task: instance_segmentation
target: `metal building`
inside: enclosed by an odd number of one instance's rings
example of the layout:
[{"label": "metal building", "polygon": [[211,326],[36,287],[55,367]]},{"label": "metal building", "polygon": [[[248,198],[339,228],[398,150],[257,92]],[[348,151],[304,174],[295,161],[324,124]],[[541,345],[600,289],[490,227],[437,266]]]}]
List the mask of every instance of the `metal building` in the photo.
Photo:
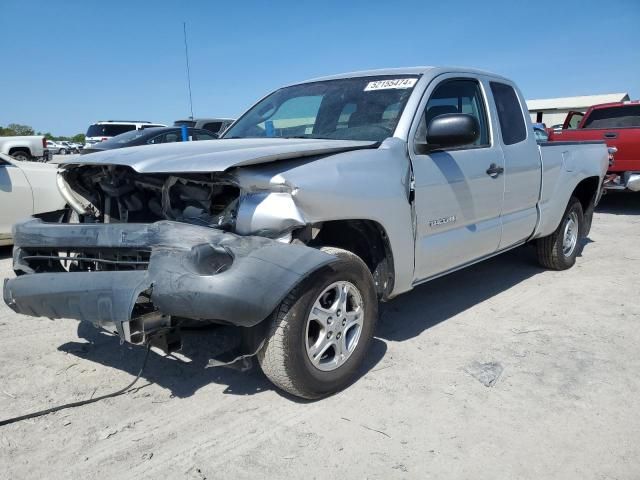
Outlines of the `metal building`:
[{"label": "metal building", "polygon": [[562,125],[569,111],[576,111],[585,112],[590,106],[598,104],[614,102],[626,101],[630,99],[628,93],[614,93],[610,94],[592,95],[545,99],[527,100],[527,106],[533,122],[544,123],[548,127],[553,127],[558,125]]}]

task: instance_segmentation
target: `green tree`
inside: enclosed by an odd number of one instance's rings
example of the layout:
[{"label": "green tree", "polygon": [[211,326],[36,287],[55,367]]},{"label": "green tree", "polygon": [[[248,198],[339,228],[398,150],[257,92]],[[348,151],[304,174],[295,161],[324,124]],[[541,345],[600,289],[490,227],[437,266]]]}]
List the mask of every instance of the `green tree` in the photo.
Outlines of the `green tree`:
[{"label": "green tree", "polygon": [[32,127],[28,126],[29,125],[24,125],[13,123],[7,125],[7,129],[11,130],[11,131],[15,132],[14,135],[21,136],[25,136],[32,135],[36,134]]},{"label": "green tree", "polygon": [[14,134],[15,133],[11,130],[5,127],[0,126],[0,136],[13,136]]}]

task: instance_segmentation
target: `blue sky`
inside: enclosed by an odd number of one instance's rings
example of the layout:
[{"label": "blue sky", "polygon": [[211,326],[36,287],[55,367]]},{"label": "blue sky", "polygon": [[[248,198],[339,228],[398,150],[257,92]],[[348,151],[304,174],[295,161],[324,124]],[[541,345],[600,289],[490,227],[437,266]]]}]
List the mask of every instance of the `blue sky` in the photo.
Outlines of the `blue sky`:
[{"label": "blue sky", "polygon": [[0,124],[21,123],[62,136],[84,132],[91,122],[102,119],[140,119],[166,123],[188,116],[182,22],[187,21],[195,116],[236,116],[262,95],[283,84],[321,75],[371,68],[423,65],[461,65],[487,69],[515,79],[528,99],[627,91],[633,99],[640,97],[640,42],[637,36],[640,23],[640,0],[470,1],[332,1],[188,1],[0,0],[3,69],[0,93]]}]

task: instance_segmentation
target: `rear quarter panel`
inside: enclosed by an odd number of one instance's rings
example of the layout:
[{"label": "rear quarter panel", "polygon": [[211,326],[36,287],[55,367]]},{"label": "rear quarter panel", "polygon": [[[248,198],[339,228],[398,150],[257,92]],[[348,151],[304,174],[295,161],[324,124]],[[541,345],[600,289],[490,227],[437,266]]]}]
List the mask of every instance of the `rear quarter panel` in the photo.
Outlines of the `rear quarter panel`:
[{"label": "rear quarter panel", "polygon": [[10,137],[0,137],[0,153],[8,154],[13,148],[24,148],[28,149],[33,157],[41,157],[44,153],[44,149],[42,144],[43,140],[43,136],[14,136]]},{"label": "rear quarter panel", "polygon": [[580,143],[550,142],[539,146],[543,169],[541,194],[539,205],[541,219],[533,238],[543,237],[552,233],[559,224],[572,194],[579,183],[586,178],[598,176],[600,186],[608,166],[608,152],[605,143]]}]

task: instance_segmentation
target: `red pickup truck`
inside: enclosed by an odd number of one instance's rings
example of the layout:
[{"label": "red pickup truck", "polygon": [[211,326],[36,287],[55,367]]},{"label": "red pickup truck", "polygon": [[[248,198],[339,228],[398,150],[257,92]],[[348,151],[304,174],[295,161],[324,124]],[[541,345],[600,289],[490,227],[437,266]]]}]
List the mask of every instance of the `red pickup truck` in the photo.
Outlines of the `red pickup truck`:
[{"label": "red pickup truck", "polygon": [[623,190],[640,191],[640,100],[595,105],[589,108],[586,113],[576,112],[569,112],[563,126],[562,130],[550,132],[549,141],[569,141],[604,140],[609,147],[615,147],[617,151],[613,162],[608,171],[604,184],[605,188],[612,190]]}]

